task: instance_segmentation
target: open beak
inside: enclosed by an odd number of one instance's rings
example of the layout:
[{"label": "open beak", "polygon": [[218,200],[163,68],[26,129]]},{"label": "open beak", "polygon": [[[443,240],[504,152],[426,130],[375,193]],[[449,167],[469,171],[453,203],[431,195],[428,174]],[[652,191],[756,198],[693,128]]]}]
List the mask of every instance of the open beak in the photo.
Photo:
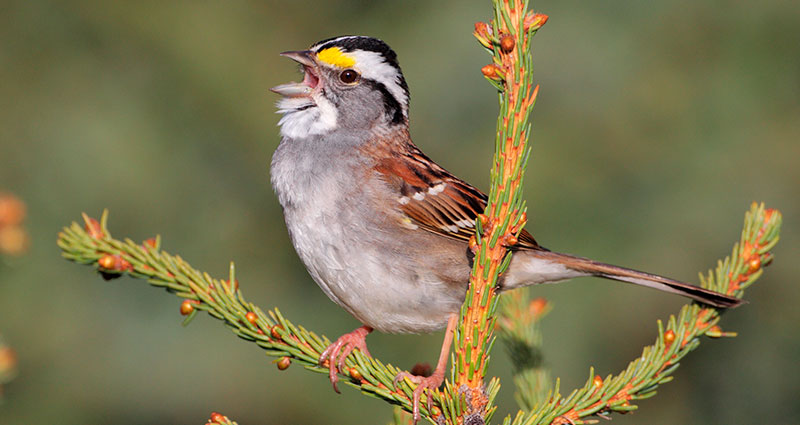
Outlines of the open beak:
[{"label": "open beak", "polygon": [[313,52],[307,50],[305,51],[289,51],[281,53],[280,55],[294,60],[303,66],[304,73],[305,73],[303,81],[299,83],[290,83],[284,84],[271,88],[270,90],[280,95],[287,97],[309,97],[320,82],[318,75],[316,73],[316,65],[313,59]]}]

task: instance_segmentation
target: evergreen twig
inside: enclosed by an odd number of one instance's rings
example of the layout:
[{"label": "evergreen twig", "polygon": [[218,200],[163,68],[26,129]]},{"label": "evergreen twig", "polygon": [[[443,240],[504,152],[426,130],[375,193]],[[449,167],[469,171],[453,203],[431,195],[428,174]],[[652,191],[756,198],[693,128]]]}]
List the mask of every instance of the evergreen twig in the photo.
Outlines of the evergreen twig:
[{"label": "evergreen twig", "polygon": [[[216,279],[193,268],[178,256],[170,255],[160,249],[160,238],[149,239],[140,245],[129,239],[121,241],[111,237],[106,226],[107,216],[105,212],[99,222],[84,215],[85,228],[75,223],[59,232],[58,244],[65,258],[95,267],[105,279],[110,279],[124,275],[147,280],[152,286],[161,287],[185,299],[180,308],[188,323],[198,311],[204,311],[225,323],[240,338],[256,343],[269,355],[278,358],[277,367],[285,370],[293,361],[312,371],[327,375],[328,368],[317,364],[318,355],[331,341],[290,322],[276,309],[264,313],[260,308],[246,301],[236,279],[233,264],[227,280]],[[670,381],[681,359],[700,344],[699,336],[720,337],[735,335],[718,328],[719,311],[695,303],[683,307],[677,317],[670,317],[665,328],[659,321],[657,342],[650,346],[619,375],[603,378],[591,371],[586,384],[566,397],[560,397],[558,383],[543,403],[504,422],[517,425],[581,423],[582,418],[614,412],[626,412],[637,408],[630,402],[653,396],[659,385]],[[746,217],[740,242],[734,246],[732,255],[719,262],[717,268],[701,278],[701,286],[738,296],[760,276],[773,257],[770,251],[779,239],[781,213],[754,203]],[[356,349],[346,360],[347,375],[343,382],[361,390],[364,394],[399,405],[406,411],[411,411],[412,388],[402,382],[395,391],[391,382],[399,370],[374,358],[363,356]],[[428,413],[425,402],[420,406],[422,415],[432,421],[441,414],[446,423],[457,424],[458,412],[467,411],[468,393],[457,391],[449,381],[444,392],[435,391],[433,412]],[[487,394],[496,394],[500,383],[494,378],[485,389]],[[524,331],[520,328],[505,330],[501,321],[501,334]]]},{"label": "evergreen twig", "polygon": [[528,0],[493,0],[494,18],[490,24],[480,22],[475,25],[475,37],[492,55],[493,63],[482,68],[483,75],[499,90],[500,113],[498,117],[495,150],[487,207],[476,222],[476,233],[469,242],[475,255],[469,286],[454,337],[454,360],[453,383],[445,386],[446,399],[455,403],[444,410],[455,412],[458,422],[484,423],[489,421],[495,409],[493,402],[500,384],[495,378],[485,385],[484,379],[493,344],[497,304],[496,283],[511,261],[510,247],[514,245],[526,222],[526,207],[522,195],[523,176],[529,154],[528,140],[531,128],[528,120],[539,89],[533,82],[531,46],[532,37],[547,20],[547,16],[528,11]]},{"label": "evergreen twig", "polygon": [[531,287],[518,289],[502,295],[500,299],[497,325],[498,335],[500,339],[504,344],[511,360],[513,376],[515,387],[515,398],[520,408],[524,410],[532,410],[536,405],[545,400],[551,387],[550,373],[544,365],[543,355],[541,350],[542,338],[539,321],[552,309],[545,299],[540,297],[532,300],[530,296]]},{"label": "evergreen twig", "polygon": [[[731,332],[723,332],[718,325],[720,312],[715,308],[693,303],[684,306],[676,316],[669,317],[666,328],[662,322],[658,321],[658,336],[654,344],[644,348],[640,357],[630,363],[626,369],[616,376],[609,375],[604,378],[591,369],[586,384],[565,397],[559,395],[559,380],[546,400],[527,412],[519,412],[512,422],[508,417],[504,423],[516,425],[553,424],[558,425],[586,423],[582,419],[592,416],[604,416],[612,412],[623,413],[638,409],[632,402],[655,396],[658,386],[672,380],[681,359],[699,346],[701,335],[714,338],[736,336]],[[773,260],[771,250],[778,241],[782,218],[780,212],[754,203],[745,215],[744,228],[739,243],[734,245],[732,254],[719,262],[717,268],[700,277],[702,287],[741,297],[745,288],[752,284],[763,272],[763,268]]]},{"label": "evergreen twig", "polygon": [[[161,250],[160,237],[152,238],[139,244],[127,238],[123,241],[112,238],[107,228],[107,210],[98,221],[84,214],[85,227],[74,222],[59,233],[57,243],[66,259],[95,267],[106,280],[124,275],[146,280],[153,286],[160,287],[184,299],[179,311],[185,316],[184,324],[188,324],[199,311],[204,311],[213,317],[222,321],[240,338],[255,343],[269,355],[277,358],[277,367],[282,370],[294,362],[311,371],[327,375],[327,366],[318,364],[319,355],[330,343],[329,339],[309,331],[285,318],[277,308],[266,312],[246,300],[235,276],[235,266],[231,263],[228,280],[213,278],[207,273],[196,270],[179,256],[175,256]],[[377,359],[365,356],[356,350],[345,360],[347,374],[342,381],[370,396],[388,401],[410,411],[413,389],[401,382],[394,390],[393,380],[400,370]],[[422,416],[428,416],[427,409],[422,405]]]}]

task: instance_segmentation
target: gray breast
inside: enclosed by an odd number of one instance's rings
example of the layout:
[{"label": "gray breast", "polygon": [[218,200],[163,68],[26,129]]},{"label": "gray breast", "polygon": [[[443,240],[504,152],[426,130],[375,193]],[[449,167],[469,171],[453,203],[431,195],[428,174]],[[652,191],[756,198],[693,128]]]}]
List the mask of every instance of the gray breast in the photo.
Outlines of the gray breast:
[{"label": "gray breast", "polygon": [[[369,180],[370,165],[357,155],[357,149],[342,149],[341,144],[320,138],[300,140],[285,139],[274,153],[270,178],[283,208],[286,222],[294,247],[314,280],[327,295],[363,323],[385,332],[429,332],[443,327],[449,314],[457,310],[463,298],[464,285],[456,285],[442,278],[438,264],[446,264],[427,251],[428,234],[423,230],[413,231],[399,227],[397,219],[380,206],[387,202],[396,202],[395,197],[381,191],[379,181]],[[468,268],[465,259],[458,262],[466,275]]]}]

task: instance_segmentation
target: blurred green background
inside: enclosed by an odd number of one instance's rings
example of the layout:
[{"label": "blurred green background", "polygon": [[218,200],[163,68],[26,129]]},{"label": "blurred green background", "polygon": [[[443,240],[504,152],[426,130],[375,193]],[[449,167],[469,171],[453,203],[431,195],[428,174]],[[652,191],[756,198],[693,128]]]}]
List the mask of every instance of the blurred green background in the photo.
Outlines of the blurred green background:
[{"label": "blurred green background", "polygon": [[[0,259],[0,332],[18,354],[19,374],[6,388],[0,415],[1,424],[201,424],[216,409],[243,424],[382,424],[390,421],[390,407],[347,388],[337,396],[324,377],[294,367],[281,373],[255,345],[240,341],[221,324],[203,315],[182,329],[178,298],[128,278],[104,282],[89,269],[62,260],[54,241],[58,231],[85,211],[95,216],[109,207],[111,233],[139,240],[161,233],[164,248],[217,276],[226,276],[229,259],[236,261],[239,280],[248,298],[265,308],[278,306],[290,319],[333,338],[359,324],[326,298],[307,274],[291,248],[268,178],[268,164],[279,139],[272,86],[300,77],[295,65],[276,55],[337,34],[365,34],[383,38],[397,51],[412,93],[411,124],[416,143],[443,166],[483,188],[487,186],[496,112],[496,95],[478,71],[489,60],[470,35],[473,22],[489,18],[489,1],[351,1],[178,1],[174,2],[4,1],[0,7],[0,188],[13,192],[27,202],[31,247],[26,256]],[[774,264],[746,296],[751,303],[723,317],[723,329],[739,332],[739,338],[707,341],[683,362],[673,381],[640,405],[640,411],[613,419],[618,424],[651,423],[798,423],[800,337],[798,220],[800,209],[800,4],[793,0],[739,1],[654,0],[539,1],[534,6],[551,17],[534,44],[540,95],[534,114],[533,152],[526,184],[531,231],[544,246],[692,281],[728,252],[739,236],[744,212],[755,199],[783,211],[785,226]],[[677,297],[596,279],[534,288],[555,306],[543,325],[547,360],[565,392],[584,382],[590,365],[603,375],[621,370],[656,335],[655,321],[677,311],[683,301]],[[371,352],[406,369],[418,361],[435,362],[442,334],[418,336],[371,335]],[[491,370],[506,382],[498,418],[514,411],[507,359],[498,348]]]}]

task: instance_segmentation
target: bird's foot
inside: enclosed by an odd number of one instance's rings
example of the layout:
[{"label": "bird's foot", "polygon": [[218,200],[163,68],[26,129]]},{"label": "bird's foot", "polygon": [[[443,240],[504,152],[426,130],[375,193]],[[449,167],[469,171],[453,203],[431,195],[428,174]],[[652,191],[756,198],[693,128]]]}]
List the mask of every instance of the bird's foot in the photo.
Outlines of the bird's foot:
[{"label": "bird's foot", "polygon": [[428,411],[431,415],[431,403],[432,399],[430,391],[437,389],[441,386],[444,380],[444,368],[437,368],[431,376],[424,376],[414,375],[408,372],[401,372],[394,378],[394,385],[396,388],[398,382],[406,378],[417,385],[413,392],[412,408],[413,420],[416,425],[420,418],[419,405],[421,396],[427,389],[426,402]]},{"label": "bird's foot", "polygon": [[373,329],[367,326],[361,326],[353,331],[343,335],[325,349],[319,359],[319,364],[323,364],[328,359],[329,377],[335,391],[339,393],[337,385],[338,379],[337,372],[343,371],[346,358],[354,349],[358,348],[365,356],[371,356],[366,346],[366,337]]}]

